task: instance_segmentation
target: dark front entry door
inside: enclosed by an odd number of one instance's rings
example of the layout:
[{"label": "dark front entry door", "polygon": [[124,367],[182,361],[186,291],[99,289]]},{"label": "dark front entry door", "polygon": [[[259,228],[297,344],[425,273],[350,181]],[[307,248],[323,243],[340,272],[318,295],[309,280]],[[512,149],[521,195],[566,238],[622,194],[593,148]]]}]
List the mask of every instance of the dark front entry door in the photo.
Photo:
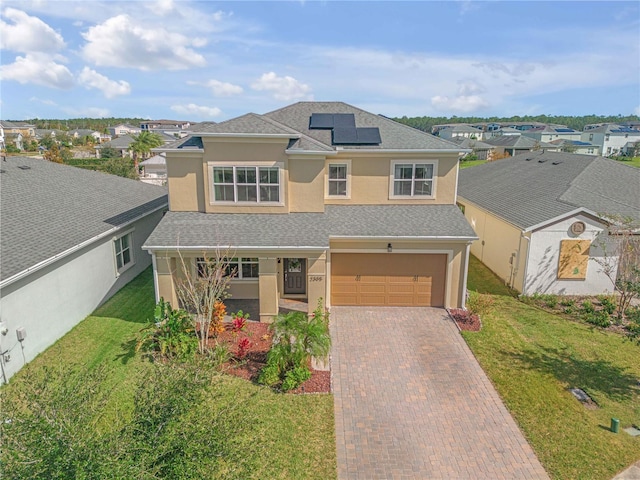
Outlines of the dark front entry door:
[{"label": "dark front entry door", "polygon": [[306,294],[306,259],[302,258],[284,258],[284,294]]}]

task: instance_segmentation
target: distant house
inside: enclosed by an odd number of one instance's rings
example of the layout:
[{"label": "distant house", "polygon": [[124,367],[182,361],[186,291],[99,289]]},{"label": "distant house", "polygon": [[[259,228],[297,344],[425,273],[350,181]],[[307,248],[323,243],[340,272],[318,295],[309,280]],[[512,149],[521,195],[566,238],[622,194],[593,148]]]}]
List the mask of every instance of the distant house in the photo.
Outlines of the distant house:
[{"label": "distant house", "polygon": [[603,257],[602,245],[608,242],[608,222],[605,215],[618,215],[640,220],[640,169],[603,157],[550,152],[529,152],[517,156],[459,171],[458,203],[480,239],[471,245],[471,252],[509,285],[523,294],[546,293],[574,295],[588,295],[612,292],[613,286],[595,259]]},{"label": "distant house", "polygon": [[588,142],[584,142],[577,140],[558,139],[551,142],[550,143],[559,147],[560,151],[564,151],[570,153],[582,154],[589,155],[600,155],[600,147]]},{"label": "distant house", "polygon": [[484,142],[464,137],[453,137],[450,141],[458,145],[462,148],[467,149],[471,149],[473,154],[475,154],[479,160],[486,160],[490,158],[490,153],[494,148],[494,146]]},{"label": "distant house", "polygon": [[4,135],[3,142],[5,147],[11,145],[21,151],[23,150],[23,137],[22,133],[18,132],[19,133],[5,133]]},{"label": "distant house", "polygon": [[450,126],[439,130],[439,135],[441,138],[449,140],[453,138],[460,137],[465,138],[480,139],[483,133],[481,129],[464,124],[460,124],[458,125]]},{"label": "distant house", "polygon": [[118,151],[121,157],[126,157],[131,156],[131,145],[134,141],[133,137],[128,135],[124,135],[107,142],[99,145],[95,147],[96,154],[96,158],[101,158],[101,150],[108,147],[114,149]]},{"label": "distant house", "polygon": [[128,124],[119,124],[112,127],[108,127],[109,134],[113,137],[118,137],[122,136],[139,134],[141,132],[141,128]]},{"label": "distant house", "polygon": [[140,128],[143,130],[164,130],[168,129],[179,130],[186,130],[191,126],[191,122],[187,121],[169,120],[162,119],[160,120],[148,120],[140,123]]},{"label": "distant house", "polygon": [[580,141],[582,132],[563,126],[550,126],[546,125],[542,127],[536,127],[528,129],[522,132],[523,135],[530,137],[537,141],[550,143],[556,140]]},{"label": "distant house", "polygon": [[[151,257],[140,248],[160,220],[167,207],[166,189],[132,180],[28,157],[9,157],[0,168],[0,320],[9,333],[0,337],[1,380],[5,382],[24,365],[66,333],[127,283],[150,265]],[[16,331],[21,327],[26,333],[26,339],[19,343]]]},{"label": "distant house", "polygon": [[[526,136],[520,135],[505,134],[486,140],[485,143],[493,146],[493,154],[506,154],[513,156],[525,152],[538,150],[543,151],[557,151],[561,148],[556,145],[540,142]],[[491,153],[488,158],[491,159]]]},{"label": "distant house", "polygon": [[622,154],[622,150],[628,142],[634,143],[640,141],[640,130],[613,124],[606,123],[601,125],[587,125],[581,135],[581,140],[585,142],[589,142],[599,146],[602,154],[606,156]]},{"label": "distant house", "polygon": [[99,141],[101,136],[100,132],[94,130],[88,129],[75,129],[68,132],[71,137],[77,139],[83,138],[89,136],[93,137],[97,141]]},{"label": "distant house", "polygon": [[166,158],[166,153],[161,153],[151,157],[143,161],[138,165],[142,168],[142,173],[140,177],[140,181],[157,185],[162,185],[166,184],[167,175]]},{"label": "distant house", "polygon": [[5,134],[12,133],[21,133],[23,137],[35,136],[35,125],[24,122],[12,122],[0,120],[0,128],[3,130]]}]

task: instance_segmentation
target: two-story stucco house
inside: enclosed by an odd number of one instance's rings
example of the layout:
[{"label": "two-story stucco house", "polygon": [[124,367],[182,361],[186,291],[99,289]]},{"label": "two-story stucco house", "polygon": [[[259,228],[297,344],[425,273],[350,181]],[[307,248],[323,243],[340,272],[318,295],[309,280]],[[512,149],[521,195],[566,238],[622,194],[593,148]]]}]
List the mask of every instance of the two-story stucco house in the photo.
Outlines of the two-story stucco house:
[{"label": "two-story stucco house", "polygon": [[252,113],[209,126],[158,150],[165,151],[170,209],[143,247],[153,255],[156,295],[177,304],[176,279],[181,273],[182,257],[195,274],[199,262],[217,250],[231,253],[236,274],[229,289],[233,299],[259,299],[260,319],[269,322],[278,312],[280,298],[306,298],[312,311],[320,298],[328,308],[334,305],[463,307],[470,245],[477,237],[456,204],[460,146],[341,102],[302,102],[262,115]]}]

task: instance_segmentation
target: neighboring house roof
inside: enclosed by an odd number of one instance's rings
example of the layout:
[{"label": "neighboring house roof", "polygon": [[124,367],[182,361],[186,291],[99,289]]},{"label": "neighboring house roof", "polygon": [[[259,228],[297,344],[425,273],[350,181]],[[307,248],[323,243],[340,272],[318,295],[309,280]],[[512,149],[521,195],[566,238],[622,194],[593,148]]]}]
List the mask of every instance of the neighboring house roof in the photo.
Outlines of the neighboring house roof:
[{"label": "neighboring house roof", "polygon": [[189,131],[200,131],[209,127],[216,124],[218,122],[210,121],[205,121],[193,124],[192,124],[184,129],[184,130]]},{"label": "neighboring house roof", "polygon": [[583,132],[592,133],[596,132],[597,133],[620,134],[631,134],[640,135],[640,131],[629,127],[616,124],[607,123],[594,128],[588,128],[587,129],[588,125]]},{"label": "neighboring house roof", "polygon": [[454,133],[479,133],[477,134],[483,133],[482,129],[465,124],[460,124],[456,125],[447,127],[442,130],[450,130]]},{"label": "neighboring house roof", "polygon": [[137,218],[167,205],[167,192],[165,188],[106,174],[27,157],[11,157],[0,163],[0,225],[0,283],[10,278],[64,253],[69,250],[123,225]]},{"label": "neighboring house roof", "polygon": [[[292,152],[299,151],[330,152],[340,150],[459,150],[458,145],[397,122],[382,116],[373,114],[342,102],[299,102],[292,105],[262,115],[251,113],[223,122],[211,125],[192,133],[191,137],[196,137],[200,134],[277,135],[290,136],[292,140],[287,149]],[[328,129],[309,129],[311,115],[323,113],[336,114],[353,114],[357,128],[369,127],[378,128],[381,140],[380,144],[370,145],[333,145],[332,140],[332,131]],[[174,143],[164,148],[182,148],[183,143]],[[186,137],[183,141],[187,142],[190,137]]]},{"label": "neighboring house roof", "polygon": [[591,143],[575,140],[562,139],[558,139],[550,142],[550,143],[554,145],[561,146],[572,145],[578,147],[596,147],[600,147]]},{"label": "neighboring house roof", "polygon": [[253,213],[223,214],[192,212],[168,212],[147,240],[144,247],[149,249],[181,247],[185,248],[230,247],[264,247],[329,248],[329,239],[348,237],[402,238],[407,237],[464,239],[473,240],[477,237],[456,205],[433,205],[428,208],[420,205],[326,205],[324,213],[291,213],[284,215]]},{"label": "neighboring house roof", "polygon": [[31,128],[35,127],[35,125],[24,122],[13,122],[4,120],[0,120],[0,126],[3,128],[8,128],[6,129],[15,128],[19,128],[19,129],[32,127]]},{"label": "neighboring house roof", "polygon": [[97,131],[89,129],[74,129],[69,132],[69,134],[73,135],[77,135],[76,134],[80,137],[90,136],[96,134],[100,134]]},{"label": "neighboring house roof", "polygon": [[472,139],[465,137],[454,137],[450,140],[457,144],[461,147],[466,149],[483,150],[489,150],[494,148],[494,146],[484,142]]},{"label": "neighboring house roof", "polygon": [[139,163],[140,166],[149,166],[153,165],[162,166],[166,166],[166,154],[164,153],[160,153],[160,154],[152,156],[150,158]]},{"label": "neighboring house roof", "polygon": [[503,134],[521,135],[523,131],[512,127],[510,127],[504,126],[506,127],[502,127],[496,132],[500,132]]},{"label": "neighboring house roof", "polygon": [[122,150],[125,149],[129,149],[131,144],[134,140],[131,136],[127,135],[123,135],[112,140],[104,143],[95,148],[102,148],[109,147]]},{"label": "neighboring house roof", "polygon": [[530,149],[535,147],[544,148],[557,148],[557,146],[544,142],[538,141],[530,137],[518,135],[504,135],[485,140],[486,143],[495,147],[497,146],[504,147],[522,149]]},{"label": "neighboring house roof", "polygon": [[493,213],[514,225],[526,230],[580,209],[585,209],[596,214],[614,214],[640,219],[640,169],[604,157],[552,152],[527,152],[522,154],[460,171],[459,176],[459,196]]}]

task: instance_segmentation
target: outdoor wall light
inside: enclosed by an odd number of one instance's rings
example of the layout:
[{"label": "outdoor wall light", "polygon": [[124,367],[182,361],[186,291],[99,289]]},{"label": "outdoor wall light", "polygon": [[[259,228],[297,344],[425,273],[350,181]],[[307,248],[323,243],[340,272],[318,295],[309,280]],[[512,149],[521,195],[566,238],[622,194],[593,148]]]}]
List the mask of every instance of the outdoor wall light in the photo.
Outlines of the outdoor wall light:
[{"label": "outdoor wall light", "polygon": [[392,251],[392,244],[390,243],[389,242],[387,246],[387,250],[390,254]]}]

